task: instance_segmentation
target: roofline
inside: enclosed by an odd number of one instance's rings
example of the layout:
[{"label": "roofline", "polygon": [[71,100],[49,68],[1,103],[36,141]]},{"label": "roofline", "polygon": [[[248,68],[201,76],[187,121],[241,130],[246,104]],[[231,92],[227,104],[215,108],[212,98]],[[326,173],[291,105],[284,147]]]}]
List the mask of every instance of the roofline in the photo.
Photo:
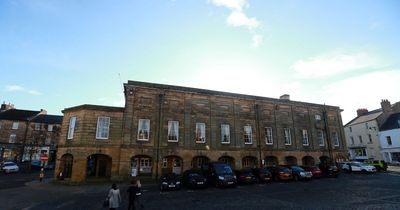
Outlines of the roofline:
[{"label": "roofline", "polygon": [[[363,116],[364,116],[376,113],[383,110],[379,109],[376,109],[371,111],[370,111],[367,113],[360,116],[358,116],[351,120],[347,123],[343,126],[345,127],[347,126],[359,118]],[[372,120],[376,120],[382,113],[379,115],[377,115],[379,116],[375,118]],[[362,121],[364,122],[356,123],[359,124],[367,121]]]},{"label": "roofline", "polygon": [[88,110],[99,110],[106,111],[119,112],[123,112],[124,110],[124,108],[122,107],[106,106],[98,105],[87,104],[83,104],[83,105],[74,106],[74,107],[65,108],[62,112],[63,113],[70,111],[85,109]]}]

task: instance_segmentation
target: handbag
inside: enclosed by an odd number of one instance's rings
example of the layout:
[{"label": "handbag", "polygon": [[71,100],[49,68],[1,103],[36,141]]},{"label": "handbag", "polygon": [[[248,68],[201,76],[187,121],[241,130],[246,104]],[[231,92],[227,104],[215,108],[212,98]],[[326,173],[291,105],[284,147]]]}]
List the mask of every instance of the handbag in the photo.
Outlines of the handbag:
[{"label": "handbag", "polygon": [[103,203],[103,207],[108,207],[109,205],[109,200],[110,199],[106,198]]}]

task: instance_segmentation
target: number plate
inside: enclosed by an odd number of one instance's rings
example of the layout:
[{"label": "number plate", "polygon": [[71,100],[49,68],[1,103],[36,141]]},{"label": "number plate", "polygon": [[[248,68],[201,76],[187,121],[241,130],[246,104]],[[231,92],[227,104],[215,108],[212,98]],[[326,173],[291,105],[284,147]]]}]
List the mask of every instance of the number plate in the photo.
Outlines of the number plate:
[{"label": "number plate", "polygon": [[202,182],[197,182],[197,184],[205,184]]},{"label": "number plate", "polygon": [[169,185],[169,187],[175,187],[175,185]]},{"label": "number plate", "polygon": [[233,184],[233,182],[228,182],[228,184]]}]

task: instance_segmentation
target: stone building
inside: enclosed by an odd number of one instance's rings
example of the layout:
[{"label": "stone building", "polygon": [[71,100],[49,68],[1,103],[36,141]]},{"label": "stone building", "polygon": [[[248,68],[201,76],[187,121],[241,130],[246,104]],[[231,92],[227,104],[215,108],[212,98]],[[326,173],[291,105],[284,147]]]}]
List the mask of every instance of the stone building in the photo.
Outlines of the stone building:
[{"label": "stone building", "polygon": [[186,169],[199,167],[208,161],[220,161],[228,163],[234,168],[259,167],[263,165],[284,164],[313,165],[323,161],[343,161],[347,154],[340,107],[292,101],[287,94],[278,99],[200,89],[132,81],[124,84],[125,104],[124,108],[89,105],[84,105],[63,109],[64,117],[57,159],[58,163],[56,173],[63,172],[64,177],[74,182],[80,182],[92,178],[103,178],[115,180],[123,180],[131,175],[157,177],[166,172],[182,173]]}]

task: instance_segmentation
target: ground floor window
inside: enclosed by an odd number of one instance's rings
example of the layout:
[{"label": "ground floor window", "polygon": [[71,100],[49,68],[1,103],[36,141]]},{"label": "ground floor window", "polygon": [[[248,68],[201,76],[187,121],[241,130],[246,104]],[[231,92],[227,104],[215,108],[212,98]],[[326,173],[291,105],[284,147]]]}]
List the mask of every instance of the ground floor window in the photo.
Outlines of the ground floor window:
[{"label": "ground floor window", "polygon": [[135,176],[139,175],[150,174],[152,173],[152,159],[149,157],[133,157],[131,161],[131,176]]}]

